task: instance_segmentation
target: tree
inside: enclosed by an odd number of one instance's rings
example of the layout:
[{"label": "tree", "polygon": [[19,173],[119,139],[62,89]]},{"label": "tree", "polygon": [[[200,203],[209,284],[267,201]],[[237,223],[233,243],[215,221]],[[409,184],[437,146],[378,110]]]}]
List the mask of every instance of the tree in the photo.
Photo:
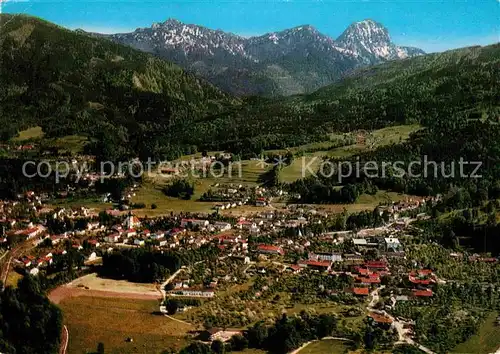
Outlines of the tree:
[{"label": "tree", "polygon": [[99,354],[103,354],[105,353],[104,344],[101,342],[99,342],[97,346],[97,353]]},{"label": "tree", "polygon": [[249,343],[248,339],[241,335],[237,334],[231,337],[229,342],[231,347],[231,350],[238,351],[242,351],[248,347]]},{"label": "tree", "polygon": [[216,354],[224,354],[225,352],[225,345],[222,341],[218,340],[216,340],[211,343],[211,350]]},{"label": "tree", "polygon": [[193,342],[188,346],[182,349],[179,353],[180,354],[213,354],[211,348],[207,345],[203,343],[199,342]]},{"label": "tree", "polygon": [[165,304],[167,311],[168,314],[170,315],[174,315],[177,311],[179,307],[179,304],[177,300],[173,299],[168,299]]},{"label": "tree", "polygon": [[177,179],[171,184],[167,186],[162,190],[168,196],[187,200],[191,199],[191,198],[194,193],[194,184],[184,179]]}]

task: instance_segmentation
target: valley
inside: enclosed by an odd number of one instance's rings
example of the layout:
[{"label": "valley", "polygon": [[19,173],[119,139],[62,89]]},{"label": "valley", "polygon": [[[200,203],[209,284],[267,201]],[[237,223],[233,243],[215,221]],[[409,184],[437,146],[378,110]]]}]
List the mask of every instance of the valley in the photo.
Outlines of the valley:
[{"label": "valley", "polygon": [[418,353],[488,353],[498,350],[500,296],[500,163],[500,44],[476,46],[429,54],[415,48],[396,45],[383,25],[370,19],[352,23],[336,40],[307,25],[247,38],[171,19],[132,32],[110,35],[68,29],[29,15],[0,14],[0,317],[0,352],[10,353],[104,353],[221,354]]}]

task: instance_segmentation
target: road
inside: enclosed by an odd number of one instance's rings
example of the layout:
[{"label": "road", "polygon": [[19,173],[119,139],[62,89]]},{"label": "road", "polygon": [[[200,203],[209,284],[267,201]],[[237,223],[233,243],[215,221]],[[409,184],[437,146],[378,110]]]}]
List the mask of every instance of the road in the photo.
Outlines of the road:
[{"label": "road", "polygon": [[65,324],[63,327],[62,336],[62,338],[59,353],[62,354],[66,354],[69,340],[69,332]]},{"label": "road", "polygon": [[7,261],[3,266],[0,272],[0,279],[4,285],[5,287],[7,280],[11,264],[13,258],[12,255],[9,255],[9,257]]},{"label": "road", "polygon": [[8,260],[1,266],[0,273],[0,280],[2,280],[5,286],[7,280],[11,265],[13,259],[21,257],[24,253],[32,249],[37,246],[33,242],[33,240],[27,240],[17,245],[14,249],[13,249],[2,256],[2,258],[8,256]]},{"label": "road", "polygon": [[289,354],[297,354],[306,347],[311,344],[322,340],[330,340],[347,341],[352,342],[352,340],[347,338],[339,337],[325,337],[319,340],[313,340],[305,343],[300,347],[288,353]]},{"label": "road", "polygon": [[0,255],[0,260],[1,260],[8,255],[6,254],[9,254],[9,251],[6,251],[1,257]]},{"label": "road", "polygon": [[415,346],[424,352],[428,354],[436,354],[431,350],[416,342],[408,336],[408,332],[404,329],[405,321],[398,320],[389,314],[384,310],[381,311],[374,308],[380,297],[378,292],[386,286],[382,286],[378,288],[371,292],[371,300],[367,307],[368,311],[371,311],[377,313],[382,314],[391,319],[396,330],[398,334],[398,341],[394,344],[404,344],[404,343]]},{"label": "road", "polygon": [[160,285],[160,291],[162,295],[164,302],[166,299],[166,293],[165,289],[166,285],[167,285],[176,278],[179,273],[185,269],[183,268],[181,268],[178,270],[168,278],[165,281],[165,282]]}]

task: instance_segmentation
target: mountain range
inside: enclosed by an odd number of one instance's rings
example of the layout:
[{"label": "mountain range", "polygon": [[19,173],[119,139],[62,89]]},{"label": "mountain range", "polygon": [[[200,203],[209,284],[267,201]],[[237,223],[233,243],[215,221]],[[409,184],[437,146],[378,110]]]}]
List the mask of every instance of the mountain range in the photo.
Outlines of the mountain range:
[{"label": "mountain range", "polygon": [[[7,141],[20,131],[35,126],[41,127],[47,140],[77,135],[86,139],[85,152],[101,160],[120,161],[133,157],[160,159],[173,159],[200,151],[229,151],[245,156],[252,156],[263,151],[281,149],[318,142],[332,143],[331,134],[341,132],[370,131],[393,125],[410,124],[455,129],[460,125],[478,124],[490,117],[498,117],[498,87],[500,46],[476,47],[419,56],[406,60],[389,60],[385,63],[358,69],[347,78],[309,94],[269,99],[257,96],[238,98],[225,92],[178,66],[155,56],[103,38],[68,30],[43,20],[27,16],[1,14],[0,19],[0,141]],[[466,138],[453,142],[458,149]]]},{"label": "mountain range", "polygon": [[219,30],[214,30],[201,26],[183,23],[173,18],[161,23],[154,23],[150,28],[138,28],[134,32],[106,35],[98,34],[119,43],[153,54],[177,64],[189,71],[206,79],[223,90],[238,95],[281,96],[313,92],[317,89],[337,81],[358,68],[392,60],[407,58],[426,54],[418,48],[398,46],[392,42],[387,29],[381,24],[370,19],[351,24],[337,39],[333,39],[309,25],[304,25],[278,32],[247,38]]}]

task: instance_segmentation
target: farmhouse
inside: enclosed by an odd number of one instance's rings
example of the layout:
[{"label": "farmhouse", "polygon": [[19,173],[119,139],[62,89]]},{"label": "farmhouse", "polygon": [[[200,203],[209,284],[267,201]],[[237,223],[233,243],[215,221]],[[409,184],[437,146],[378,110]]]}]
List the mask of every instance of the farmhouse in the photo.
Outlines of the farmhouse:
[{"label": "farmhouse", "polygon": [[119,241],[120,237],[120,235],[116,233],[114,234],[109,235],[104,238],[105,242],[112,243],[117,243]]},{"label": "farmhouse", "polygon": [[283,254],[285,253],[281,246],[267,245],[259,245],[257,248],[258,252],[266,254],[285,255]]},{"label": "farmhouse", "polygon": [[353,294],[357,296],[368,296],[369,294],[369,288],[363,287],[357,287],[353,288]]},{"label": "farmhouse", "polygon": [[221,232],[227,231],[231,229],[231,224],[226,222],[222,222],[218,221],[219,222],[215,222],[214,225],[215,229]]},{"label": "farmhouse", "polygon": [[412,295],[416,297],[432,297],[433,295],[433,294],[432,290],[428,289],[423,290],[413,289],[412,291]]},{"label": "farmhouse", "polygon": [[329,271],[331,268],[332,263],[331,261],[323,260],[307,260],[299,263],[299,265],[308,267],[309,268],[316,270],[325,271]]},{"label": "farmhouse", "polygon": [[393,322],[394,321],[390,318],[384,315],[372,312],[372,313],[369,314],[369,316],[375,323],[381,327],[386,329],[390,328]]},{"label": "farmhouse", "polygon": [[207,220],[191,219],[182,219],[181,222],[181,227],[185,228],[186,227],[191,225],[192,226],[197,226],[201,228],[205,227],[209,225],[209,223]]},{"label": "farmhouse", "polygon": [[397,251],[401,248],[401,244],[398,238],[384,238],[384,247],[385,251],[389,252],[392,251],[392,252]]},{"label": "farmhouse", "polygon": [[255,203],[257,207],[258,206],[262,207],[268,205],[268,202],[266,198],[257,198]]},{"label": "farmhouse", "polygon": [[202,297],[209,298],[214,297],[215,293],[213,289],[201,289],[191,288],[187,288],[185,289],[181,289],[173,290],[169,292],[172,295],[191,297]]},{"label": "farmhouse", "polygon": [[314,253],[310,252],[308,256],[310,260],[328,261],[333,262],[342,262],[342,256],[341,254],[329,253]]},{"label": "farmhouse", "polygon": [[22,230],[16,231],[15,234],[17,235],[26,237],[26,239],[31,239],[42,233],[45,230],[43,226],[36,226],[34,227]]}]

